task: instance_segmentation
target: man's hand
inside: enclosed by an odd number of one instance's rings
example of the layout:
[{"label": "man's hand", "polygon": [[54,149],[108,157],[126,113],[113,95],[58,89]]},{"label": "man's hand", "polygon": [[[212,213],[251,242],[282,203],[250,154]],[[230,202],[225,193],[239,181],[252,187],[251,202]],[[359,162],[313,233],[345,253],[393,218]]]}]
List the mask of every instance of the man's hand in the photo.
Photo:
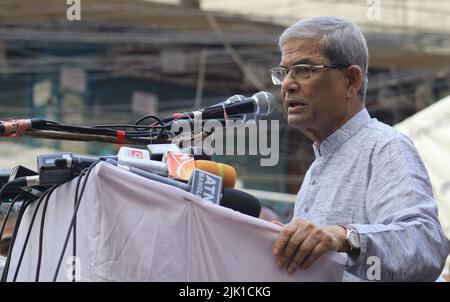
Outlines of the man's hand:
[{"label": "man's hand", "polygon": [[273,247],[273,253],[276,258],[276,262],[279,267],[286,267],[289,273],[294,272],[299,266],[303,269],[307,269],[321,256],[329,250],[342,252],[350,250],[348,244],[345,239],[346,233],[345,229],[339,226],[321,226],[315,225],[305,220],[295,218],[289,223],[283,226],[279,237]]}]

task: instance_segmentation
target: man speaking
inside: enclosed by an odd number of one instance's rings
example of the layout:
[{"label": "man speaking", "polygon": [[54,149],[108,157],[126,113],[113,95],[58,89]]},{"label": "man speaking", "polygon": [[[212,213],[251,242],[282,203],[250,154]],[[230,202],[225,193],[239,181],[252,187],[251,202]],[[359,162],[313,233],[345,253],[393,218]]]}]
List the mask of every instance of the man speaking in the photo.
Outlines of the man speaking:
[{"label": "man speaking", "polygon": [[308,267],[327,251],[347,252],[349,256],[343,281],[368,280],[368,268],[378,261],[379,281],[434,281],[439,277],[450,249],[450,243],[444,234],[440,224],[428,174],[411,140],[391,127],[371,118],[365,107],[365,97],[367,85],[368,53],[365,38],[355,23],[349,20],[332,17],[314,17],[299,21],[285,30],[279,38],[279,44],[282,54],[280,66],[270,70],[274,85],[281,85],[282,100],[289,125],[297,128],[314,141],[313,147],[316,158],[307,172],[296,200],[294,217],[291,222],[283,226],[279,237],[272,248],[276,263],[290,272]]}]

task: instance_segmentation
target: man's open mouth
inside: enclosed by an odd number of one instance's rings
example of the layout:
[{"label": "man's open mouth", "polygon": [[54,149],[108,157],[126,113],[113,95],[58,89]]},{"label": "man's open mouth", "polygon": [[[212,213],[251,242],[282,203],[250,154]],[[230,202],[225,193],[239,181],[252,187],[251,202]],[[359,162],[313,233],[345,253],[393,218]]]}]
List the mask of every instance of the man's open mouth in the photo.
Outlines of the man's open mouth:
[{"label": "man's open mouth", "polygon": [[308,106],[307,103],[300,101],[289,100],[287,103],[288,107],[288,113],[293,112],[297,110],[300,110]]}]

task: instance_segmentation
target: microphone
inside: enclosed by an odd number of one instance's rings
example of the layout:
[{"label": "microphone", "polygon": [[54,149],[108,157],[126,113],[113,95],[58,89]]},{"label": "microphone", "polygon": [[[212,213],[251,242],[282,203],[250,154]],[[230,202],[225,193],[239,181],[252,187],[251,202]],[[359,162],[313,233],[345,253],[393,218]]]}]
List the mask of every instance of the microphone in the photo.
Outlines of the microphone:
[{"label": "microphone", "polygon": [[[225,101],[205,108],[222,107],[224,106],[222,105],[226,105],[238,103],[246,99],[246,97],[242,95],[233,95]],[[202,110],[204,110],[203,108]]]},{"label": "microphone", "polygon": [[121,147],[118,154],[118,160],[119,164],[123,164],[135,167],[173,178],[188,181],[195,167],[194,158],[192,155],[174,151],[168,151],[163,154],[162,161],[152,160],[150,158],[150,152],[146,150],[126,147]]},{"label": "microphone", "polygon": [[179,147],[175,144],[171,143],[173,144],[151,144],[147,145],[147,148],[149,152],[150,159],[153,160],[162,161],[164,154],[170,151],[180,152],[180,151]]},{"label": "microphone", "polygon": [[261,204],[259,200],[255,197],[245,192],[238,190],[228,188],[224,189],[220,203],[220,205],[234,210],[253,217],[259,217],[261,210]]},{"label": "microphone", "polygon": [[[225,101],[219,103],[205,108],[199,109],[199,111],[203,111],[207,108],[212,108],[216,107],[223,108],[223,105],[227,105],[237,103],[245,99],[246,99],[246,97],[242,95],[233,95]],[[173,113],[173,114],[169,116],[162,119],[163,123],[165,123],[178,119],[182,118],[184,115],[186,118],[185,113]]]},{"label": "microphone", "polygon": [[170,144],[151,144],[147,145],[148,151],[149,151],[150,159],[153,160],[162,161],[164,156],[168,151],[175,152],[180,152],[186,154],[193,155],[195,160],[201,159],[204,160],[211,160],[211,156],[207,155],[205,151],[211,154],[215,151],[210,148],[206,148],[195,146],[187,147],[180,149],[176,144],[172,143]]},{"label": "microphone", "polygon": [[235,185],[236,173],[231,166],[206,161],[206,163],[199,162],[199,167],[196,167],[196,162],[191,155],[178,152],[168,152],[163,162],[152,160],[149,159],[149,151],[142,149],[123,147],[119,151],[118,156],[106,156],[100,158],[90,157],[75,157],[71,152],[59,153],[38,156],[38,180],[40,185],[45,186],[49,186],[66,182],[79,175],[82,170],[99,161],[108,158],[117,160],[118,164],[129,166],[187,182],[191,177],[195,168],[205,169],[211,173],[218,175],[224,179],[226,187],[231,187]]},{"label": "microphone", "polygon": [[166,163],[161,161],[151,160],[150,157],[150,152],[146,150],[126,147],[121,147],[118,153],[118,163],[127,165],[160,174],[164,176],[168,176],[168,168]]},{"label": "microphone", "polygon": [[203,200],[217,204],[220,202],[220,193],[222,190],[222,178],[213,174],[197,169],[194,170],[188,184],[175,180],[150,172],[137,168],[119,164],[119,162],[107,157],[106,162],[148,179],[173,186],[189,192],[197,196]]},{"label": "microphone", "polygon": [[165,176],[169,176],[173,178],[186,181],[190,179],[191,175],[195,168],[223,177],[224,188],[234,188],[236,177],[236,172],[234,168],[228,165],[205,160],[194,160],[193,155],[177,152],[167,151],[163,157],[163,161],[150,160],[150,152],[146,150],[126,147],[121,147],[118,154],[118,160],[119,164],[130,166]]},{"label": "microphone", "polygon": [[188,184],[175,180],[170,179],[151,172],[146,171],[138,168],[121,165],[115,160],[107,157],[106,162],[126,170],[130,172],[151,180],[170,185],[191,193],[206,201],[223,206],[253,217],[259,217],[261,209],[261,205],[258,199],[251,195],[245,192],[229,188],[224,189],[220,199],[220,193],[222,185],[222,181],[221,177],[215,175],[198,169],[195,169]]},{"label": "microphone", "polygon": [[[238,103],[246,99],[246,97],[242,95],[235,95],[231,97],[224,102],[208,107],[208,108],[217,107],[224,107],[221,105],[225,105]],[[243,122],[251,121],[255,121],[258,119],[253,113],[250,113],[242,115],[241,120],[242,118]]]},{"label": "microphone", "polygon": [[268,92],[261,91],[253,95],[253,96],[234,103],[224,104],[224,107],[217,105],[205,108],[200,111],[187,112],[183,114],[177,114],[164,118],[162,122],[167,123],[177,119],[198,119],[201,113],[201,119],[205,120],[210,119],[225,119],[226,117],[233,118],[239,118],[243,119],[245,117],[249,118],[248,114],[252,114],[252,119],[257,120],[269,115],[273,112],[276,106],[276,101],[274,96]]},{"label": "microphone", "polygon": [[211,161],[203,160],[196,160],[195,162],[196,168],[222,177],[223,179],[223,188],[234,188],[237,176],[235,170],[232,166],[224,164]]},{"label": "microphone", "polygon": [[[255,94],[250,98],[246,98],[238,102],[225,105],[225,109],[227,116],[231,117],[235,117],[242,118],[248,114],[253,114],[255,121],[269,115],[275,110],[276,104],[275,97],[271,93],[262,91]],[[223,107],[214,107],[212,108],[205,108],[202,112],[202,119],[225,119]],[[190,115],[190,113],[188,113],[192,119],[194,114]]]},{"label": "microphone", "polygon": [[[149,144],[147,146],[151,160],[163,161],[163,157],[166,153],[170,151],[193,155],[194,160],[211,160],[211,156],[206,153],[203,147],[192,146],[181,149],[175,144]],[[213,154],[213,150],[211,149],[206,151],[209,151],[209,154]]]},{"label": "microphone", "polygon": [[22,169],[17,168],[10,174],[18,176],[18,171],[24,171],[19,174],[29,174],[32,176],[22,176],[8,182],[8,185],[21,186],[26,187],[41,185],[51,185],[63,183],[79,175],[80,171],[101,160],[148,179],[173,186],[189,192],[197,196],[201,199],[216,204],[235,210],[247,215],[258,217],[261,210],[261,206],[258,200],[250,194],[229,188],[224,189],[221,198],[223,183],[234,186],[236,176],[234,168],[228,165],[205,161],[199,161],[199,167],[215,172],[221,176],[196,168],[193,172],[187,184],[181,181],[175,180],[150,172],[141,169],[120,164],[113,156],[109,157],[96,158],[88,157],[76,157],[69,153],[55,153],[57,154],[42,155],[38,156],[38,167],[39,175],[32,171],[26,168]]},{"label": "microphone", "polygon": [[157,174],[153,172],[146,171],[146,170],[128,165],[124,165],[120,163],[120,162],[116,160],[111,158],[108,158],[104,161],[106,162],[113,165],[126,170],[134,174],[136,174],[145,178],[176,187],[186,191],[189,191],[189,185],[183,182],[177,181]]},{"label": "microphone", "polygon": [[[112,156],[110,157],[93,158],[87,157],[75,157],[70,153],[59,153],[61,154],[40,155],[38,158],[39,176],[34,176],[33,180],[37,181],[37,184],[45,184],[47,185],[60,184],[70,180],[79,175],[81,171],[92,164],[99,162],[101,160],[141,176],[155,181],[173,186],[192,193],[202,199],[213,203],[218,204],[220,200],[220,194],[222,190],[222,178],[211,173],[196,169],[192,172],[188,184],[137,168],[122,164]],[[27,184],[28,178],[22,177],[9,184],[28,186],[32,184]],[[150,162],[156,161],[146,160]]]}]

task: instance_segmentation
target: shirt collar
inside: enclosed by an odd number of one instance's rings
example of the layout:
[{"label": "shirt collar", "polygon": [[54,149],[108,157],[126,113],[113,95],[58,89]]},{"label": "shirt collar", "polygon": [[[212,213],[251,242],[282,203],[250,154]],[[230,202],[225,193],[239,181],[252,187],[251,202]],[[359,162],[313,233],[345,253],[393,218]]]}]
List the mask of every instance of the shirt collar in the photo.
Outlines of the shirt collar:
[{"label": "shirt collar", "polygon": [[322,141],[319,148],[316,141],[313,145],[313,147],[316,158],[327,155],[335,150],[343,144],[364,126],[365,126],[370,119],[370,116],[366,108],[363,108],[341,127]]}]

